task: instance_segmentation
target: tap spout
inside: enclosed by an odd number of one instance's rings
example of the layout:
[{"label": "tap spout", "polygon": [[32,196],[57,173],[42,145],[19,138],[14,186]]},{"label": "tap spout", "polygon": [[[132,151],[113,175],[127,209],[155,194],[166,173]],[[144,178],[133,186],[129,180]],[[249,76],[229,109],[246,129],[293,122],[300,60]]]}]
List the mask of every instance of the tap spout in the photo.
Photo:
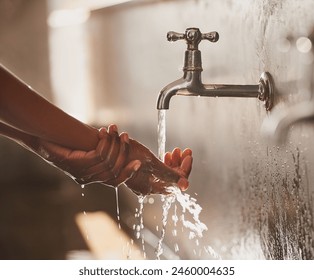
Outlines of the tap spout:
[{"label": "tap spout", "polygon": [[220,97],[234,97],[257,98],[265,103],[266,110],[270,110],[273,103],[273,86],[270,74],[267,72],[262,73],[259,83],[255,85],[239,85],[217,84],[202,84],[201,79],[200,72],[192,71],[185,73],[183,77],[169,84],[160,91],[157,102],[157,110],[169,109],[169,106],[171,98],[176,95],[189,96]]},{"label": "tap spout", "polygon": [[160,110],[169,109],[169,107],[170,101],[172,97],[178,94],[178,92],[184,91],[187,87],[186,82],[183,78],[181,78],[169,84],[162,89],[158,97],[157,104],[157,109]]}]

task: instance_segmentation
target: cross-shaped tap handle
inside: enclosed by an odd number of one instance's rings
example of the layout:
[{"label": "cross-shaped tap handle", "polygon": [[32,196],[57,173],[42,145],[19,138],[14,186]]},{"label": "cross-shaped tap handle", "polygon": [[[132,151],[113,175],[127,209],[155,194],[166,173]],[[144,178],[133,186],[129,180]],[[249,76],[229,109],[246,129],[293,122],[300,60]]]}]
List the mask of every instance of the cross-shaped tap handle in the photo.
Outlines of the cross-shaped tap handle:
[{"label": "cross-shaped tap handle", "polygon": [[217,42],[219,38],[219,34],[217,32],[201,33],[199,29],[197,28],[187,28],[185,32],[186,33],[179,33],[171,31],[167,33],[167,37],[168,41],[170,41],[185,40],[187,44],[187,49],[190,50],[198,50],[198,46],[201,41],[204,40],[208,40],[212,42]]}]

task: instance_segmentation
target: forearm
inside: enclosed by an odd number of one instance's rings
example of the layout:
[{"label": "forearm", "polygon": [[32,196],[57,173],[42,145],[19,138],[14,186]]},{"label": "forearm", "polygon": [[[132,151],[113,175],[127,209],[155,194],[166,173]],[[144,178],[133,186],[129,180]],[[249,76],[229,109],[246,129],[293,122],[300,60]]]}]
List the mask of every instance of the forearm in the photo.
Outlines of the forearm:
[{"label": "forearm", "polygon": [[13,140],[24,147],[32,151],[36,151],[38,144],[38,138],[16,129],[10,126],[0,122],[0,135],[2,135]]},{"label": "forearm", "polygon": [[88,151],[94,149],[98,142],[97,129],[82,123],[49,102],[20,80],[13,75],[0,65],[0,119],[4,122],[26,133],[69,148]]}]

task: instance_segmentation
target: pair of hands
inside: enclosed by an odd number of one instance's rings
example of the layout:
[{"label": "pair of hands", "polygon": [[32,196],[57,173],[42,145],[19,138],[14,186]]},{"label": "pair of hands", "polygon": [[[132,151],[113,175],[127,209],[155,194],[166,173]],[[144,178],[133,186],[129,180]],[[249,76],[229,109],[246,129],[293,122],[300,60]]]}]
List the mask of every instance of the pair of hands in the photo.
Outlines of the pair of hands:
[{"label": "pair of hands", "polygon": [[158,160],[151,151],[137,141],[129,138],[126,132],[119,134],[116,125],[110,125],[107,129],[101,128],[98,133],[99,142],[95,149],[87,152],[74,150],[42,140],[40,140],[37,153],[46,160],[66,173],[80,184],[87,184],[97,182],[111,186],[116,187],[124,183],[137,194],[143,195],[157,193],[166,193],[166,187],[176,184],[182,190],[186,190],[189,184],[188,177],[191,171],[192,163],[192,153],[190,149],[187,149],[182,152],[178,147],[171,152],[166,153],[164,163]]}]

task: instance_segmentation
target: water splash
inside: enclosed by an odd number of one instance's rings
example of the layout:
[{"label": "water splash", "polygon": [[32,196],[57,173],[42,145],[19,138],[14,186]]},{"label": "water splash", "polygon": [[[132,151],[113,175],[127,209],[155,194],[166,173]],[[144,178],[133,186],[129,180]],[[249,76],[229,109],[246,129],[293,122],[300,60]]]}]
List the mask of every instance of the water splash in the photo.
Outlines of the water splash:
[{"label": "water splash", "polygon": [[223,258],[209,245],[205,246],[204,245],[204,249],[206,253],[215,259],[217,259],[221,260]]},{"label": "water splash", "polygon": [[[208,230],[207,226],[201,222],[199,216],[203,208],[198,204],[196,199],[191,197],[188,193],[182,193],[178,187],[172,186],[167,188],[167,190],[170,194],[170,196],[173,196],[175,200],[181,205],[182,209],[182,213],[179,219],[182,223],[185,228],[189,230],[189,239],[193,239],[196,237],[203,237],[203,232]],[[186,218],[186,213],[190,214],[192,218],[192,221]],[[177,219],[174,216],[173,219]]]},{"label": "water splash", "polygon": [[[201,212],[202,208],[197,202],[196,199],[185,193],[182,193],[178,187],[172,186],[167,188],[169,195],[162,195],[161,199],[163,203],[162,208],[162,223],[161,236],[158,243],[155,251],[158,261],[163,252],[162,244],[164,240],[166,233],[166,229],[168,218],[168,214],[170,209],[173,204],[174,206],[174,213],[172,216],[172,220],[174,224],[174,228],[172,231],[173,238],[177,236],[177,229],[176,229],[178,222],[181,222],[185,229],[189,230],[189,239],[195,239],[195,243],[198,248],[199,246],[199,241],[196,237],[203,238],[203,232],[208,229],[205,224],[201,222],[199,216]],[[178,215],[178,211],[177,207],[176,202],[181,205],[182,214]],[[175,242],[174,247],[175,252],[179,252],[179,245]],[[186,215],[187,214],[192,217],[192,220],[187,218]],[[196,255],[196,249],[195,252]]]},{"label": "water splash", "polygon": [[162,217],[162,225],[161,236],[158,243],[155,253],[156,253],[156,258],[159,260],[163,252],[162,244],[166,233],[166,229],[168,217],[168,214],[172,204],[175,200],[175,196],[173,195],[163,195],[162,197],[163,205],[162,210],[163,208]]}]

